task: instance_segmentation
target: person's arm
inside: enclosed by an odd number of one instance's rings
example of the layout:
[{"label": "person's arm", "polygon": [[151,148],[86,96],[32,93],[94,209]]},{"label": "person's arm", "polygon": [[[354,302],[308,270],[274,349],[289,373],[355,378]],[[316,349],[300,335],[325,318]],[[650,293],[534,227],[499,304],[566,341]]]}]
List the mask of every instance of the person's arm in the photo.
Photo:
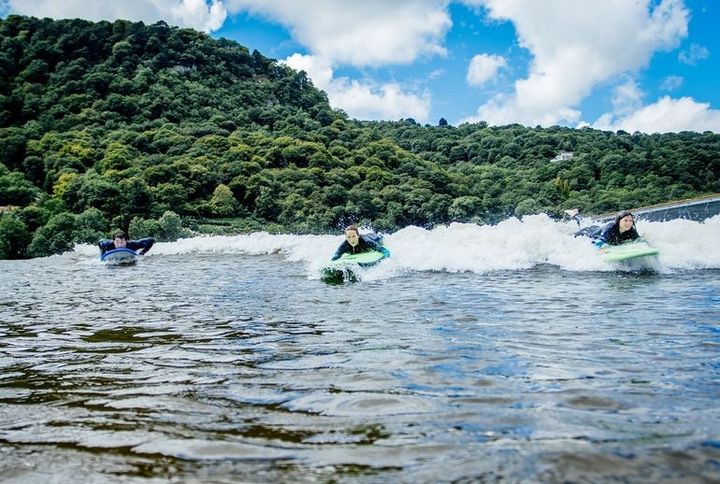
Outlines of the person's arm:
[{"label": "person's arm", "polygon": [[147,253],[154,244],[155,240],[151,237],[136,240],[132,240],[128,242],[127,247],[137,252],[141,255]]},{"label": "person's arm", "polygon": [[347,250],[347,246],[349,246],[349,244],[345,240],[338,248],[335,253],[331,260],[336,260],[340,258]]},{"label": "person's arm", "polygon": [[114,244],[112,240],[106,239],[100,239],[98,243],[101,253],[101,255],[108,251],[113,249],[114,248]]},{"label": "person's arm", "polygon": [[378,243],[374,240],[369,238],[362,238],[365,242],[371,249],[376,251],[382,253],[385,258],[390,257],[390,253],[388,249],[387,249],[382,245]]},{"label": "person's arm", "polygon": [[606,245],[611,245],[612,237],[612,233],[614,226],[613,222],[604,227],[598,236],[594,243],[595,247],[601,248]]}]

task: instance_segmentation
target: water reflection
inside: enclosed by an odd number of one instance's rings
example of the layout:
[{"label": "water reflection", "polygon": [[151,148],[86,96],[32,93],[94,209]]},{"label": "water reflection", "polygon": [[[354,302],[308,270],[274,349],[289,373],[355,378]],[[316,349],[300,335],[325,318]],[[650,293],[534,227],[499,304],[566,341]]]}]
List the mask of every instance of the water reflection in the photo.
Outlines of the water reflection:
[{"label": "water reflection", "polygon": [[150,257],[134,268],[110,269],[63,257],[5,265],[0,302],[0,469],[4,478],[22,481],[69,480],[98,481],[143,478],[231,481],[399,480],[428,482],[462,480],[712,480],[718,478],[719,382],[717,301],[720,297],[718,272],[709,271],[677,276],[600,273],[571,274],[549,267],[477,275],[436,273],[332,287],[306,277],[305,268],[273,256],[209,255],[194,258]]}]

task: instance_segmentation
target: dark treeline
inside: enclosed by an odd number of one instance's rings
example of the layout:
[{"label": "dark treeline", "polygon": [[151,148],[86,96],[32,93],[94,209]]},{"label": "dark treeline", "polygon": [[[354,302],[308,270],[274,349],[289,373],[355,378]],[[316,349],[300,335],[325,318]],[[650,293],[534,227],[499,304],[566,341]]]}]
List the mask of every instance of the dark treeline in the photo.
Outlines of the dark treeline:
[{"label": "dark treeline", "polygon": [[456,221],[494,223],[509,216],[543,212],[554,215],[574,206],[587,213],[605,212],[720,191],[720,136],[711,132],[652,135],[565,128],[490,127],[486,123],[430,126],[407,120],[392,122],[359,122],[330,107],[327,98],[304,75],[233,42],[158,23],[63,21],[11,16],[0,22],[0,258],[34,257],[65,251],[78,242],[94,242],[114,228],[129,229],[131,237],[154,236],[169,241],[195,230],[211,231],[214,225],[239,230],[280,230],[309,233],[335,231],[346,223],[370,224],[379,230],[393,230],[410,224],[428,226]]}]

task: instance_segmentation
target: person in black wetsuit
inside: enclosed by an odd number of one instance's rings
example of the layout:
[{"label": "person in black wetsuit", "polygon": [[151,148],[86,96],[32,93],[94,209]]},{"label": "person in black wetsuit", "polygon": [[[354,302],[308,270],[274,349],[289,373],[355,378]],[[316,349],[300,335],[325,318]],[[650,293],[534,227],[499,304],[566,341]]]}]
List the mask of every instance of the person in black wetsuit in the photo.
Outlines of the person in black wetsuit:
[{"label": "person in black wetsuit", "polygon": [[346,239],[338,248],[331,260],[338,260],[344,253],[357,254],[375,250],[380,252],[386,257],[390,256],[389,251],[381,245],[382,237],[376,234],[368,234],[360,235],[357,226],[351,225],[345,229],[345,235]]},{"label": "person in black wetsuit", "polygon": [[594,244],[598,247],[605,245],[618,245],[622,243],[639,239],[640,237],[635,227],[635,222],[633,214],[629,211],[623,211],[618,214],[614,221],[609,223],[603,227],[597,226],[590,226],[582,229],[574,234],[576,237],[581,235],[595,239]]},{"label": "person in black wetsuit", "polygon": [[113,235],[113,239],[101,239],[98,243],[101,253],[101,255],[108,251],[120,248],[126,248],[138,252],[141,256],[148,252],[153,245],[155,241],[153,238],[146,238],[135,240],[128,240],[127,235],[121,230],[117,230]]}]

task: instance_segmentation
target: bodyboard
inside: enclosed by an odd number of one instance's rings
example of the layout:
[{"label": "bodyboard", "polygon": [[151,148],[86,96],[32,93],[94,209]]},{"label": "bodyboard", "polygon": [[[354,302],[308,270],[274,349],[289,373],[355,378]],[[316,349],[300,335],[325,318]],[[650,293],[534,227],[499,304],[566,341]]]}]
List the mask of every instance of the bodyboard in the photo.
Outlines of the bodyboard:
[{"label": "bodyboard", "polygon": [[605,260],[609,262],[618,262],[630,260],[642,257],[658,255],[659,251],[655,248],[643,241],[637,241],[635,242],[629,242],[624,244],[607,246],[600,249],[603,253]]},{"label": "bodyboard", "polygon": [[361,267],[368,267],[377,264],[387,256],[377,251],[362,252],[364,253],[354,254],[345,253],[339,259],[332,261],[322,269],[322,280],[329,283],[356,282],[358,279],[356,270]]},{"label": "bodyboard", "polygon": [[101,261],[108,265],[128,265],[135,264],[139,258],[139,254],[132,250],[127,248],[119,248],[110,250],[100,255]]},{"label": "bodyboard", "polygon": [[329,267],[336,266],[341,266],[349,264],[356,264],[362,266],[370,266],[379,262],[386,257],[385,255],[377,251],[362,252],[364,253],[354,254],[344,253],[339,259],[332,261]]}]

